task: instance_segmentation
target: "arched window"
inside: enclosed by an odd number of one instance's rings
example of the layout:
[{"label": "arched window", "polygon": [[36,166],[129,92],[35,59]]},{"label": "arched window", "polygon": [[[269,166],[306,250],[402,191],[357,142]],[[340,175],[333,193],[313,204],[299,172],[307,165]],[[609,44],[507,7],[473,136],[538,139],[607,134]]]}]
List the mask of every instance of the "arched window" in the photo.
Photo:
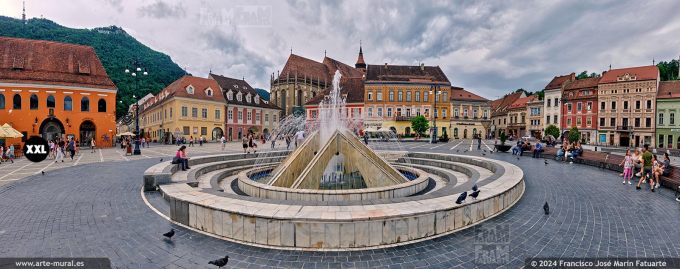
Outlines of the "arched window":
[{"label": "arched window", "polygon": [[89,112],[90,110],[90,105],[89,98],[86,96],[81,99],[81,112]]},{"label": "arched window", "polygon": [[71,96],[66,96],[64,99],[64,111],[72,111],[72,100]]},{"label": "arched window", "polygon": [[22,103],[21,105],[22,100],[21,96],[19,94],[15,94],[13,97],[13,109],[21,109]]},{"label": "arched window", "polygon": [[106,112],[106,101],[102,98],[103,99],[99,99],[98,104],[98,112]]},{"label": "arched window", "polygon": [[0,109],[4,109],[5,107],[5,99],[4,94],[0,94]]},{"label": "arched window", "polygon": [[46,103],[48,108],[55,108],[55,99],[53,95],[49,95],[47,99],[47,103]]},{"label": "arched window", "polygon": [[36,94],[32,94],[30,97],[30,109],[33,110],[37,110],[38,108],[38,102],[39,104],[38,96]]}]

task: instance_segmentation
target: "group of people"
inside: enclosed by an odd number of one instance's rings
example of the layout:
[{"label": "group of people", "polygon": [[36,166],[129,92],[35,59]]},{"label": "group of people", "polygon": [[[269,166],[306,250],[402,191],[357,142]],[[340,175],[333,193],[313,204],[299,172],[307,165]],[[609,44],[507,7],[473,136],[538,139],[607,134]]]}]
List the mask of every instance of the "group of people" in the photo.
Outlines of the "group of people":
[{"label": "group of people", "polygon": [[573,159],[577,158],[578,156],[582,156],[583,152],[583,149],[580,142],[578,141],[571,143],[570,143],[566,140],[565,140],[560,148],[557,153],[557,158],[562,160],[566,162],[567,161],[573,162]]},{"label": "group of people", "polygon": [[254,153],[257,153],[257,144],[255,143],[256,137],[255,139],[255,134],[251,131],[249,131],[246,136],[242,136],[242,145],[243,149],[246,154],[250,153],[251,149],[252,149]]},{"label": "group of people", "polygon": [[636,186],[636,189],[640,190],[643,183],[648,182],[651,190],[653,192],[660,187],[660,183],[659,176],[670,176],[671,168],[670,159],[668,153],[664,153],[664,159],[659,162],[657,155],[651,152],[648,145],[644,145],[642,151],[636,148],[631,155],[630,149],[626,150],[626,155],[620,164],[623,168],[623,173],[619,176],[623,176],[623,184],[632,184],[631,181],[634,171],[637,170],[636,176],[641,177]]},{"label": "group of people", "polygon": [[15,149],[14,145],[11,145],[7,146],[3,144],[0,144],[0,163],[9,161],[14,164],[15,154]]},{"label": "group of people", "polygon": [[[64,162],[64,158],[66,157],[66,153],[69,153],[71,160],[74,160],[74,157],[79,151],[78,141],[72,138],[68,138],[66,141],[61,139],[51,140],[48,143],[50,150],[49,156],[55,161],[55,163],[59,161]],[[91,140],[92,150],[94,149],[94,139]]]}]

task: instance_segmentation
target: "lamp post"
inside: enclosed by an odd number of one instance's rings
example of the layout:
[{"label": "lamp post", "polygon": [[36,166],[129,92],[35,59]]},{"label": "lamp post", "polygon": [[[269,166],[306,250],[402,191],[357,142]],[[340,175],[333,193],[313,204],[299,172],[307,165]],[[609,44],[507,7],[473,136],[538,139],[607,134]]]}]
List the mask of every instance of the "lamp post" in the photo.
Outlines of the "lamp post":
[{"label": "lamp post", "polygon": [[430,95],[433,95],[434,101],[434,107],[433,111],[434,116],[433,121],[433,129],[431,137],[431,143],[437,143],[437,128],[436,124],[437,114],[437,103],[438,95],[441,94],[440,85],[433,84],[430,88],[430,92],[429,90]]},{"label": "lamp post", "polygon": [[[139,123],[139,100],[134,94],[132,99],[135,99],[135,147],[132,155],[141,155],[140,145],[140,141],[139,136],[140,136]],[[140,66],[138,61],[134,61],[132,64],[132,70],[128,69],[124,69],[126,74],[130,74],[135,80],[136,91],[139,92],[139,80],[144,76],[148,75],[146,68],[142,69]]]}]

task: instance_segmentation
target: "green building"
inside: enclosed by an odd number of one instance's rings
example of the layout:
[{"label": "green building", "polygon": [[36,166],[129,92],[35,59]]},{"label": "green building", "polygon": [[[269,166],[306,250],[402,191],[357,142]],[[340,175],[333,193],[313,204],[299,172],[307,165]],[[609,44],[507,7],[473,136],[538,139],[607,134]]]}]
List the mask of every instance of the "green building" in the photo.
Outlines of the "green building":
[{"label": "green building", "polygon": [[678,119],[680,111],[680,81],[676,80],[677,81],[664,81],[660,82],[657,97],[657,122],[656,131],[658,146],[660,148],[667,148],[680,149],[680,119]]}]

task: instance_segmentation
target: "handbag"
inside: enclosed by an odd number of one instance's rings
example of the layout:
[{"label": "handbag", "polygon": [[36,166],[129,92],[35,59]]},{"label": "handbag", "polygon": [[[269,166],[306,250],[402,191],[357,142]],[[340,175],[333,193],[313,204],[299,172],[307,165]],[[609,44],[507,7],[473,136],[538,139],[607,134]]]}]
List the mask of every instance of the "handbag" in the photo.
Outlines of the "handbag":
[{"label": "handbag", "polygon": [[173,157],[171,164],[178,164],[179,162],[179,157],[175,156],[176,157]]}]

